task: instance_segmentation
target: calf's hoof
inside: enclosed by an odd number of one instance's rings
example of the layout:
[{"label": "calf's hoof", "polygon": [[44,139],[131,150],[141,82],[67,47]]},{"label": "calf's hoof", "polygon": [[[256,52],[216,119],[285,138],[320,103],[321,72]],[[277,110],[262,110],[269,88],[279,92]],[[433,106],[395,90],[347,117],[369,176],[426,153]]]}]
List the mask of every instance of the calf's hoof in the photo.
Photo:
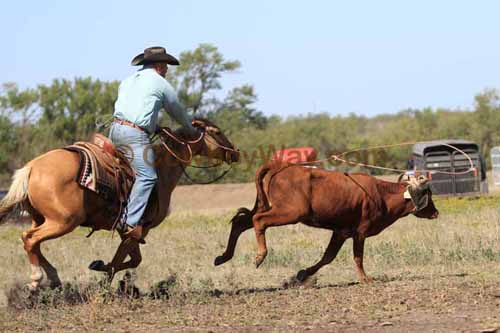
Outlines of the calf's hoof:
[{"label": "calf's hoof", "polygon": [[255,260],[255,264],[256,268],[260,268],[259,267],[263,262],[265,258],[265,256],[261,255],[257,255],[259,256],[256,256]]},{"label": "calf's hoof", "polygon": [[103,261],[101,260],[95,260],[90,264],[88,268],[91,270],[102,272],[107,272],[107,268]]},{"label": "calf's hoof", "polygon": [[374,282],[374,279],[371,277],[365,277],[361,279],[361,283],[370,284]]},{"label": "calf's hoof", "polygon": [[296,278],[297,280],[297,281],[301,282],[301,283],[306,281],[309,277],[309,275],[306,270],[300,270],[297,274]]},{"label": "calf's hoof", "polygon": [[228,261],[230,259],[228,259],[223,255],[219,256],[217,256],[214,261],[214,265],[217,266],[222,264]]}]

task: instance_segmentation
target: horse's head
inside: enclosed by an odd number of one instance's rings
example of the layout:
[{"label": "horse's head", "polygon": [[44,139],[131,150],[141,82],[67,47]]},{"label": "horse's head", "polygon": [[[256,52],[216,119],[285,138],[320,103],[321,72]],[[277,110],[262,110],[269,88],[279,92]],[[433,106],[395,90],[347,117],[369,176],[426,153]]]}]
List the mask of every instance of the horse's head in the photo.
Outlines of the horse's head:
[{"label": "horse's head", "polygon": [[230,164],[239,160],[240,153],[219,128],[215,124],[210,121],[205,119],[197,118],[192,123],[194,127],[200,131],[204,132],[202,149],[199,153],[200,155],[220,160]]}]

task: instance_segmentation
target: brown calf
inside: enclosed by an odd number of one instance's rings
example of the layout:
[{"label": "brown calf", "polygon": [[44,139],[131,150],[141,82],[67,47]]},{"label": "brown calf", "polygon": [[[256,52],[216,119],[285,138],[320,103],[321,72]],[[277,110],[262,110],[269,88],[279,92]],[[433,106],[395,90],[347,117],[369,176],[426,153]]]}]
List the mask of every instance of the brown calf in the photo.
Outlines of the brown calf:
[{"label": "brown calf", "polygon": [[226,251],[215,259],[214,265],[223,264],[232,258],[238,238],[242,232],[254,227],[258,244],[258,251],[255,264],[258,268],[267,255],[265,231],[268,227],[294,224],[300,222],[309,226],[332,230],[333,234],[322,259],[314,265],[298,272],[297,279],[302,282],[314,274],[322,267],[333,261],[346,239],[353,237],[354,260],[361,281],[367,282],[371,280],[366,275],[363,268],[363,255],[365,238],[376,235],[399,219],[412,213],[417,217],[432,219],[437,218],[438,212],[435,208],[427,179],[423,176],[396,183],[384,181],[365,174],[350,174],[284,163],[272,162],[260,168],[256,174],[257,199],[252,211],[241,207],[232,220],[232,227]]}]

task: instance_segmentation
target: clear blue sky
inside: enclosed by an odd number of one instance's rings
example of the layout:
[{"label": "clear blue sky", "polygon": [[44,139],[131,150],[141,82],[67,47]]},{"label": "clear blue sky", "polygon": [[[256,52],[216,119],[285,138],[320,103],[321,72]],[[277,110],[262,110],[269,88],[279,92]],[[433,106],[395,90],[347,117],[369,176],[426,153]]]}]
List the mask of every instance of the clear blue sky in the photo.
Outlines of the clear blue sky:
[{"label": "clear blue sky", "polygon": [[334,115],[352,112],[369,116],[381,113],[392,113],[407,107],[472,107],[474,95],[485,88],[500,88],[500,1],[490,1],[405,1],[234,1],[127,1],[4,1],[0,13],[1,42],[0,47],[0,82],[18,82],[22,88],[48,82],[55,78],[72,78],[76,76],[90,76],[105,80],[121,80],[134,70],[129,64],[132,57],[148,46],[163,45],[174,55],[194,48],[200,43],[214,43],[227,59],[239,59],[243,66],[240,72],[232,75],[223,81],[225,89],[245,83],[253,84],[259,97],[258,108],[266,114],[294,115],[325,111]]}]

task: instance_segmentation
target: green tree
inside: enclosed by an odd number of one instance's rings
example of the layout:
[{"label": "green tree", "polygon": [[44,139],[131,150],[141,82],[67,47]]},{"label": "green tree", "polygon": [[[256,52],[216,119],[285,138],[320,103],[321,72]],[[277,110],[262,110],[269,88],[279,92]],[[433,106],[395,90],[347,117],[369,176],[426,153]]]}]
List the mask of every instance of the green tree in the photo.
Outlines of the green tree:
[{"label": "green tree", "polygon": [[213,94],[217,90],[221,89],[220,79],[222,74],[236,71],[241,65],[239,61],[233,60],[226,60],[216,47],[210,44],[201,44],[193,51],[186,51],[181,53],[179,59],[180,65],[169,72],[169,78],[177,89],[180,101],[188,108],[192,109],[193,113],[204,116],[211,110],[218,106],[217,100]]},{"label": "green tree", "polygon": [[[89,78],[77,78],[72,81],[64,79],[61,80],[57,79],[53,81],[51,85],[41,85],[38,87],[40,95],[39,107],[41,111],[41,115],[38,126],[41,131],[40,135],[46,145],[50,146],[68,144],[78,140],[88,139],[89,135],[96,130],[96,124],[106,117],[110,117],[113,111],[113,107],[117,96],[118,82],[103,82],[99,80],[95,80]],[[45,135],[46,131],[50,132]]]},{"label": "green tree", "polygon": [[[17,84],[13,83],[7,83],[3,85],[3,92],[0,96],[0,102],[1,114],[10,122],[3,121],[3,126],[10,126],[5,134],[4,138],[9,137],[14,134],[15,140],[16,154],[11,154],[9,161],[10,169],[13,169],[19,166],[33,155],[33,135],[35,123],[39,116],[38,101],[39,103],[39,94],[37,89],[28,88],[24,90],[20,90]],[[10,143],[4,143],[11,147]],[[7,130],[6,127],[1,131]]]},{"label": "green tree", "polygon": [[228,95],[217,110],[210,112],[208,116],[212,119],[229,134],[231,134],[246,127],[254,127],[260,129],[266,128],[267,123],[267,119],[263,113],[255,108],[254,105],[257,99],[253,86],[249,85],[245,85],[232,89],[228,94]]},{"label": "green tree", "polygon": [[500,91],[493,89],[488,89],[475,96],[475,112],[474,110],[475,120],[473,124],[476,139],[481,146],[481,150],[484,155],[489,155],[489,151],[495,144],[499,142],[500,134]]},{"label": "green tree", "polygon": [[18,139],[17,132],[16,128],[9,118],[5,116],[0,116],[0,174],[10,173],[14,171],[16,167],[16,162],[13,158],[16,154]]}]

